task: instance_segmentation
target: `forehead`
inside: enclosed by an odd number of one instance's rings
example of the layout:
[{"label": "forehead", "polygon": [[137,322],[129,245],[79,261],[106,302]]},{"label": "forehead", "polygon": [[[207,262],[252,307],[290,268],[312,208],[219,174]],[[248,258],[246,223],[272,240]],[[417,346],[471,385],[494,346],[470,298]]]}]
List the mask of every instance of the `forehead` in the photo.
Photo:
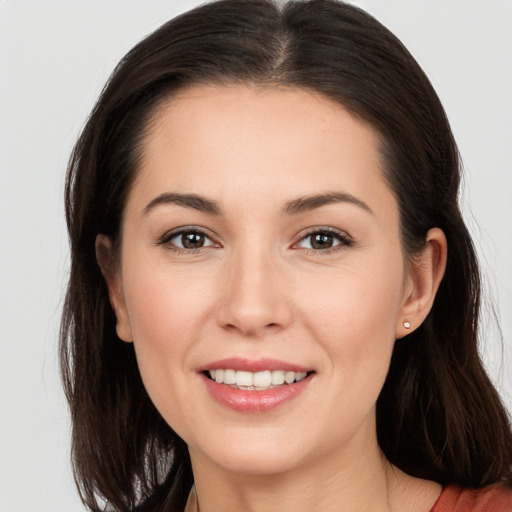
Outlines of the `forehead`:
[{"label": "forehead", "polygon": [[357,195],[373,190],[391,194],[383,178],[377,135],[371,127],[357,119],[342,106],[317,93],[297,88],[234,86],[197,86],[186,89],[162,105],[153,116],[148,126],[139,167],[133,189],[138,191],[136,196],[155,196],[168,190],[206,194],[219,198],[221,202],[237,198],[247,201],[264,193],[269,203],[273,197],[277,201],[328,190],[339,189]]}]

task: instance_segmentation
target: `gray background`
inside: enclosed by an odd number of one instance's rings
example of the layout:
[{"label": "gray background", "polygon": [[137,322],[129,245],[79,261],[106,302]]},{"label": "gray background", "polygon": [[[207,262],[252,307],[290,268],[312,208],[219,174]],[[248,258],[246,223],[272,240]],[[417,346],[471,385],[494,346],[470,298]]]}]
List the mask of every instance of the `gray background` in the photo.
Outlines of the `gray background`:
[{"label": "gray background", "polygon": [[[64,173],[69,152],[88,113],[114,65],[135,42],[174,15],[196,5],[197,1],[166,1],[0,0],[0,512],[83,511],[76,494],[69,466],[69,420],[61,388],[56,357],[59,316],[68,265],[68,254],[62,202]],[[512,50],[512,0],[368,0],[353,2],[367,9],[400,37],[429,75],[445,106],[465,163],[466,179],[463,196],[464,210],[478,249],[485,276],[485,298],[482,355],[507,404],[512,410],[512,266],[509,261],[512,250]],[[500,340],[494,315],[501,317],[504,345]]]}]

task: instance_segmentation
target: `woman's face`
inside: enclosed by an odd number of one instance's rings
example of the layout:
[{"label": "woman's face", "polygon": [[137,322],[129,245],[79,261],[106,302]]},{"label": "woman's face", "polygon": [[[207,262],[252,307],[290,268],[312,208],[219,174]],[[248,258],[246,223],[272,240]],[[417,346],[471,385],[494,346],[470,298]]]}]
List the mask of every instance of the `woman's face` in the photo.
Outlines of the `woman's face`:
[{"label": "woman's face", "polygon": [[188,443],[194,464],[210,464],[237,472],[264,473],[283,471],[336,455],[349,454],[356,459],[361,451],[375,444],[375,404],[387,373],[395,338],[406,334],[402,326],[414,289],[414,280],[407,272],[400,244],[399,217],[396,200],[383,178],[375,133],[338,105],[314,93],[296,89],[203,86],[187,89],[160,109],[150,124],[138,173],[123,214],[121,265],[108,282],[117,317],[119,337],[134,344],[141,375],[152,401],[170,426]]}]

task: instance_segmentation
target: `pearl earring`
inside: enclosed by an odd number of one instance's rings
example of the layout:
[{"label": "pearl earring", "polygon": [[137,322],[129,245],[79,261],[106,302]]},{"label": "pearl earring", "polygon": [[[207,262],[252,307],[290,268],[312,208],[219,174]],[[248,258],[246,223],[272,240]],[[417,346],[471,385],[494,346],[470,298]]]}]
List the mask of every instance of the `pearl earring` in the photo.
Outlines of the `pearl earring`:
[{"label": "pearl earring", "polygon": [[404,328],[409,329],[411,328],[411,323],[408,321],[404,321],[403,324]]}]

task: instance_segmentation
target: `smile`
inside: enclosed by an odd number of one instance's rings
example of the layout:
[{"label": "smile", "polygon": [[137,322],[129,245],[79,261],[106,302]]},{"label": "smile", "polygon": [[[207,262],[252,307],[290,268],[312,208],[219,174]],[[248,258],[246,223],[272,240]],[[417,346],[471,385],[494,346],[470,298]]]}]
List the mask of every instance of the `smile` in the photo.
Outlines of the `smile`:
[{"label": "smile", "polygon": [[222,406],[240,413],[265,413],[299,397],[310,385],[316,375],[316,371],[307,367],[273,359],[263,359],[255,361],[237,358],[231,358],[211,363],[205,367],[201,368],[199,372],[210,396]]},{"label": "smile", "polygon": [[262,391],[275,388],[276,386],[287,385],[302,381],[307,375],[307,372],[300,372],[280,370],[267,370],[254,372],[230,369],[219,369],[215,370],[210,370],[206,373],[209,378],[219,384],[224,384],[236,389],[254,391]]}]

